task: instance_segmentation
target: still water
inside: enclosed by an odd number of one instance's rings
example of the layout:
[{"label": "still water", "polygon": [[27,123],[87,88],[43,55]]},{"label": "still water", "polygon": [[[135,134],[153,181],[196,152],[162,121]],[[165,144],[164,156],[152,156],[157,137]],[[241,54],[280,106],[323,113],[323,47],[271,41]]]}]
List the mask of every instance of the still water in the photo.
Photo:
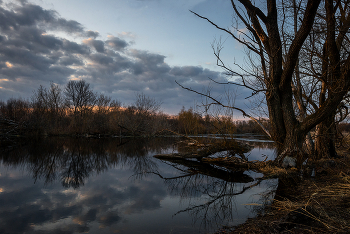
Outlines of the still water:
[{"label": "still water", "polygon": [[[149,140],[137,139],[93,139],[49,138],[18,143],[13,143],[11,148],[2,149],[0,155],[0,233],[166,233],[212,233],[218,230],[224,225],[233,225],[243,223],[247,218],[255,215],[257,209],[273,195],[271,191],[276,187],[277,180],[262,181],[259,185],[247,188],[257,182],[256,178],[263,175],[249,171],[230,173],[220,168],[185,165],[163,161],[152,157],[156,154],[178,152],[179,148],[176,143],[180,139],[170,138],[158,138]],[[267,156],[272,157],[273,151],[271,144],[259,142],[253,150],[245,155],[251,160],[260,160]]]}]

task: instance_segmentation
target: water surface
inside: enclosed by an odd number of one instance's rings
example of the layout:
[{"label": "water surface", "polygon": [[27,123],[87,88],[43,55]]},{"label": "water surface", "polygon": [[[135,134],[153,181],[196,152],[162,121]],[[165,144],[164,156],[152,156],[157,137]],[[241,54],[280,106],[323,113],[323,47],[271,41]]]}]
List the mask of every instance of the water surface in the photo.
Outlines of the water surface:
[{"label": "water surface", "polygon": [[[275,188],[276,180],[265,181],[249,189],[262,175],[254,172],[228,172],[221,168],[204,166],[195,162],[191,165],[184,165],[166,162],[153,158],[154,154],[177,152],[178,148],[175,143],[180,139],[168,138],[158,138],[149,140],[137,139],[93,139],[50,138],[13,143],[13,147],[2,151],[0,157],[0,233],[179,233],[207,233],[214,232],[224,225],[232,225],[242,223],[249,217],[254,216],[257,206],[266,200],[260,195],[266,195]],[[273,156],[273,149],[260,144],[250,152],[249,159],[258,158],[260,153]]]}]

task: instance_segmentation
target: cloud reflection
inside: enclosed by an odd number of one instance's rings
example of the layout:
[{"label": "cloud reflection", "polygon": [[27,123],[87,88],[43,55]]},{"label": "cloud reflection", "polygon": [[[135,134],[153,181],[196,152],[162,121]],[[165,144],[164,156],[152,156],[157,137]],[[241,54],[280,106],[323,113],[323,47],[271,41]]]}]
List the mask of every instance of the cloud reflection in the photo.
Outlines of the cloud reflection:
[{"label": "cloud reflection", "polygon": [[[174,139],[162,139],[127,141],[116,139],[87,139],[52,138],[41,140],[35,140],[2,152],[0,156],[2,163],[0,167],[1,171],[0,182],[2,190],[0,195],[0,233],[75,233],[79,232],[100,233],[106,233],[118,230],[122,233],[132,233],[146,229],[153,233],[168,233],[174,226],[178,230],[188,230],[184,233],[193,233],[199,227],[192,227],[192,220],[215,228],[225,220],[233,220],[237,217],[233,211],[237,208],[236,201],[240,199],[239,194],[245,197],[254,194],[258,190],[243,191],[246,186],[250,186],[256,182],[251,180],[257,175],[240,175],[242,182],[238,178],[239,174],[231,174],[226,172],[216,173],[219,169],[214,170],[195,163],[181,165],[177,164],[164,164],[149,156],[171,150],[177,150],[173,148]],[[194,170],[204,172],[183,176],[184,171],[188,171],[190,167]],[[62,185],[62,181],[74,178],[72,182]],[[151,173],[143,172],[157,172],[163,178]],[[179,210],[184,211],[179,215],[174,216]],[[213,176],[208,175],[211,173],[218,174]],[[175,222],[182,223],[176,226]],[[153,224],[161,221],[161,224]]]},{"label": "cloud reflection", "polygon": [[[50,233],[62,233],[87,232],[94,226],[101,228],[110,227],[122,221],[123,216],[160,208],[160,202],[167,194],[165,188],[155,181],[131,182],[129,177],[140,172],[136,170],[146,170],[157,169],[155,163],[147,155],[151,152],[159,152],[173,143],[168,140],[159,142],[147,143],[141,140],[137,143],[105,139],[101,140],[95,139],[91,140],[50,138],[43,140],[34,141],[10,151],[5,151],[1,154],[2,168],[8,172],[1,175],[0,180],[4,190],[0,195],[0,203],[5,205],[0,206],[0,233],[32,233],[43,232],[51,226]],[[28,177],[17,176],[23,168],[32,175],[35,183]],[[56,183],[57,179],[62,182],[63,187]],[[52,225],[61,222],[65,220],[63,225]],[[88,187],[80,187],[86,183],[90,183]],[[89,181],[93,174],[93,181]],[[160,142],[163,146],[159,147]],[[101,176],[96,178],[102,172]]]}]

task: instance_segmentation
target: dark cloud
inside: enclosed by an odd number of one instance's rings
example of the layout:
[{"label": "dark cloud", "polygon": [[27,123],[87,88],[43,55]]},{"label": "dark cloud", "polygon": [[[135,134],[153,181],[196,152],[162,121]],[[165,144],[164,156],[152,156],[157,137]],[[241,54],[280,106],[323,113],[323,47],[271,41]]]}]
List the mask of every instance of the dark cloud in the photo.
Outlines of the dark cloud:
[{"label": "dark cloud", "polygon": [[51,22],[51,25],[53,29],[60,30],[71,34],[79,32],[84,33],[84,29],[82,25],[76,21],[72,20],[68,20],[60,18],[55,21]]},{"label": "dark cloud", "polygon": [[11,4],[13,10],[8,10],[2,7],[0,9],[0,27],[3,32],[9,31],[16,30],[22,26],[30,26],[35,25],[35,26],[39,23],[45,23],[54,22],[56,19],[56,12],[49,10],[45,10],[41,7],[37,5],[28,4],[24,4],[20,6]]},{"label": "dark cloud", "polygon": [[44,34],[44,31],[34,27],[21,27],[17,32],[17,34],[18,32],[17,39],[8,41],[9,43],[14,42],[13,45],[17,47],[22,47],[27,49],[31,51],[34,51],[42,53],[50,53],[52,49],[53,50],[55,51],[60,49],[62,47],[63,43],[61,40],[51,35],[48,35]]},{"label": "dark cloud", "polygon": [[114,61],[112,57],[101,54],[96,54],[98,53],[94,54],[93,54],[90,56],[91,60],[99,64],[108,66],[109,65],[113,63]]},{"label": "dark cloud", "polygon": [[117,37],[111,36],[108,37],[110,38],[106,41],[106,45],[107,45],[112,48],[118,51],[122,51],[124,49],[128,46],[128,43],[124,40]]},{"label": "dark cloud", "polygon": [[[24,49],[16,47],[1,47],[0,45],[0,54],[6,58],[6,61],[8,61],[15,66],[16,65],[25,66],[36,69],[42,71],[43,71],[47,70],[49,66],[53,63],[52,59],[50,59],[46,57],[39,54],[31,53],[32,52],[25,49]],[[7,77],[15,79],[16,77]]]},{"label": "dark cloud", "polygon": [[83,41],[83,42],[88,45],[92,47],[98,52],[103,53],[105,51],[104,46],[104,42],[100,40],[97,40],[90,38]]},{"label": "dark cloud", "polygon": [[98,36],[98,33],[90,31],[84,31],[84,27],[78,22],[73,20],[68,20],[61,18],[57,12],[53,10],[45,10],[40,6],[28,3],[27,1],[22,1],[20,6],[13,3],[7,5],[7,7],[12,8],[9,10],[4,8],[2,3],[0,3],[2,6],[0,9],[0,28],[4,32],[12,31],[17,30],[22,27],[26,27],[33,26],[42,28],[50,30],[54,30],[61,31],[71,34],[84,35]]},{"label": "dark cloud", "polygon": [[69,56],[64,56],[60,57],[58,62],[60,65],[67,66],[74,65],[78,66],[82,66],[84,64],[82,60],[77,57],[73,55],[67,55]]},{"label": "dark cloud", "polygon": [[134,57],[139,59],[143,63],[147,65],[154,66],[159,65],[164,63],[165,56],[157,54],[146,52],[148,51],[132,50],[131,53]]},{"label": "dark cloud", "polygon": [[[130,42],[110,34],[106,40],[97,40],[98,32],[85,29],[79,22],[62,18],[56,11],[44,9],[40,6],[23,1],[20,4],[0,4],[0,83],[1,91],[0,98],[9,97],[16,93],[23,97],[29,97],[32,93],[33,89],[37,89],[41,85],[48,86],[51,81],[64,85],[69,79],[86,79],[96,90],[119,100],[123,103],[129,104],[134,101],[135,93],[142,92],[149,96],[158,98],[162,101],[166,111],[174,113],[171,109],[179,111],[182,106],[193,106],[193,99],[201,100],[199,96],[182,89],[177,85],[175,81],[201,92],[211,84],[209,78],[225,83],[228,79],[220,73],[208,70],[198,66],[170,66],[166,61],[166,56],[159,54],[130,48]],[[224,87],[214,86],[211,91],[214,97],[222,98]],[[63,37],[63,33],[76,36],[74,41]],[[245,90],[241,90],[243,97],[237,100],[238,105],[242,106],[244,96]],[[57,32],[61,32],[59,37]]]},{"label": "dark cloud", "polygon": [[67,53],[84,54],[82,55],[90,53],[89,52],[89,50],[87,46],[85,45],[79,44],[75,42],[74,42],[64,39],[62,49],[66,51]]},{"label": "dark cloud", "polygon": [[165,58],[165,56],[157,54],[146,52],[148,51],[132,50],[131,49],[130,53],[135,59],[135,61],[132,66],[131,71],[132,71],[134,75],[138,75],[144,74],[145,76],[144,78],[149,80],[150,79],[157,79],[157,77],[162,76],[167,73],[168,73],[170,69],[171,69],[169,65],[164,62]]},{"label": "dark cloud", "polygon": [[85,32],[85,36],[89,38],[94,38],[94,39],[98,37],[99,35],[99,33],[95,31],[93,31],[89,30]]},{"label": "dark cloud", "polygon": [[98,209],[96,208],[91,208],[93,209],[89,209],[86,213],[75,218],[75,220],[80,221],[78,222],[86,223],[90,222],[95,221],[98,213]]},{"label": "dark cloud", "polygon": [[177,76],[192,77],[200,75],[203,71],[203,68],[201,67],[190,66],[186,66],[184,67],[173,67],[170,72],[171,75]]},{"label": "dark cloud", "polygon": [[100,223],[104,226],[110,226],[120,221],[121,221],[121,217],[115,212],[108,212],[104,214],[99,218],[99,223]]}]

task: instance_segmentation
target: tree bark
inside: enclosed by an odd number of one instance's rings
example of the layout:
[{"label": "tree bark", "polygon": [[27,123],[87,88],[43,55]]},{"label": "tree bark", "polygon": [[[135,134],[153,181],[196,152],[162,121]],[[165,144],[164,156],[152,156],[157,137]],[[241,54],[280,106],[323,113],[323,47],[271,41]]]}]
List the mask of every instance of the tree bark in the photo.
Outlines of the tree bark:
[{"label": "tree bark", "polygon": [[314,159],[317,160],[322,158],[335,157],[336,157],[337,154],[335,148],[335,144],[336,128],[335,124],[334,115],[333,115],[329,117],[324,121],[317,125],[315,133],[315,152]]}]

